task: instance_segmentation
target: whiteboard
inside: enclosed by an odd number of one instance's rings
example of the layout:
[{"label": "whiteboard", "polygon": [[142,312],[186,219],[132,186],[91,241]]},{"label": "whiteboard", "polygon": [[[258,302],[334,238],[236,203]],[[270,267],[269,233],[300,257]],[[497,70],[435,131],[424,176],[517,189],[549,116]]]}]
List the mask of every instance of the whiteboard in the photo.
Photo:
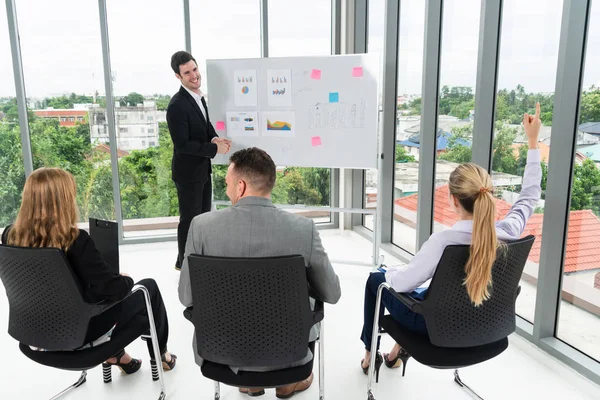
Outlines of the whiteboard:
[{"label": "whiteboard", "polygon": [[268,152],[278,166],[292,166],[367,169],[377,168],[378,136],[378,113],[380,56],[376,54],[355,54],[336,56],[207,60],[207,99],[211,120],[220,136],[232,139],[231,152],[225,155],[217,155],[213,162],[217,164],[227,164],[230,155],[237,150],[249,147],[258,147]]}]

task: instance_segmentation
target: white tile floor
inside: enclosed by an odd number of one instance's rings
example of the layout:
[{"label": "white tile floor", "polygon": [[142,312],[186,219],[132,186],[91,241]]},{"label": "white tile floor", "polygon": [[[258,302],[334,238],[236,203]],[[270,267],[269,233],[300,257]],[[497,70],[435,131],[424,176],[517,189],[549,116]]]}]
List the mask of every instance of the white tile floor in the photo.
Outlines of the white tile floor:
[{"label": "white tile floor", "polygon": [[[508,350],[494,359],[480,365],[464,369],[461,373],[462,379],[487,400],[526,399],[600,399],[600,388],[521,338],[513,334]],[[179,357],[176,370],[165,373],[168,399],[212,399],[213,383],[202,376],[192,357],[191,348],[192,327],[183,317],[176,293],[178,274],[173,268],[176,249],[175,241],[157,244],[123,246],[121,250],[122,269],[136,279],[152,277],[158,281],[169,312],[171,332],[169,347]],[[364,352],[359,337],[361,325],[364,283],[370,268],[353,265],[335,264],[342,283],[342,297],[338,305],[326,307],[325,331],[326,375],[326,398],[331,399],[365,399],[366,378],[358,366]],[[16,343],[7,333],[8,305],[3,292],[0,296],[0,340],[4,362],[0,363],[0,374],[3,383],[0,399],[47,399],[77,379],[79,373],[57,370],[35,364],[20,353]],[[379,383],[373,386],[376,399],[471,399],[453,382],[452,372],[430,369],[412,360],[408,364],[406,377],[402,378],[399,370],[382,369]],[[141,341],[137,341],[128,348],[131,354],[144,359],[142,370],[131,376],[122,376],[114,370],[112,384],[103,384],[99,367],[89,371],[88,380],[84,385],[67,395],[64,399],[152,399],[158,396],[158,383],[152,382],[145,346]],[[326,249],[332,259],[368,260],[371,253],[370,243],[353,233],[330,230],[321,232]],[[222,386],[221,399],[243,399],[247,397],[238,393],[237,388]],[[307,392],[294,396],[297,400],[318,398],[317,379]],[[260,399],[275,399],[274,391],[270,390]],[[384,349],[391,347],[391,341],[386,336],[383,340]]]}]

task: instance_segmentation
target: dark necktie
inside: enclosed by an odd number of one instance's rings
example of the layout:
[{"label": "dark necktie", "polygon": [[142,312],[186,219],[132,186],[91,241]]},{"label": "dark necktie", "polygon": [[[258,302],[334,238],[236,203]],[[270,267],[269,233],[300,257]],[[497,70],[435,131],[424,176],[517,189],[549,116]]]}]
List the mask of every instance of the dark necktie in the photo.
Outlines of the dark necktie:
[{"label": "dark necktie", "polygon": [[204,97],[201,97],[201,101],[205,111],[206,121],[208,125],[209,122],[208,110]]}]

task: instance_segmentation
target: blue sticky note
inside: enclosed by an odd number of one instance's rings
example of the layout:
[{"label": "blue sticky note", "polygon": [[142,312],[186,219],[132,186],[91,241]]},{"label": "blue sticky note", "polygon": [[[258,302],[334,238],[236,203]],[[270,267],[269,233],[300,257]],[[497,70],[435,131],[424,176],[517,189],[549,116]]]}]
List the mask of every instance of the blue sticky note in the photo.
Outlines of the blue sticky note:
[{"label": "blue sticky note", "polygon": [[329,93],[329,102],[331,103],[335,103],[339,102],[339,96],[338,92],[333,92]]}]

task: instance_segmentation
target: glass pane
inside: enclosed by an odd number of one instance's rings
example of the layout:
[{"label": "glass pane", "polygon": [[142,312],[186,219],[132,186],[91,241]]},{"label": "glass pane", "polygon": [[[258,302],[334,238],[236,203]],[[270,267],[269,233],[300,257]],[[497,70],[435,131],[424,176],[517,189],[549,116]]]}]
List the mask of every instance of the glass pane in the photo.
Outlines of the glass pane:
[{"label": "glass pane", "polygon": [[[286,0],[270,0],[268,4],[269,38],[269,57],[277,57],[327,55],[331,55],[331,2],[316,0],[311,0],[300,2],[290,2]],[[297,204],[330,206],[330,169],[322,168],[300,168],[280,166],[272,198],[276,204]],[[301,213],[306,216],[315,219],[315,222],[330,222],[330,213],[324,212],[309,212],[296,209],[288,209],[289,212]],[[289,19],[290,14],[295,17]]]},{"label": "glass pane", "polygon": [[600,71],[597,67],[600,62],[600,2],[592,2],[589,27],[583,84],[583,92],[580,103],[580,116],[576,155],[567,240],[567,246],[562,281],[562,292],[557,333],[558,337],[583,352],[600,361],[600,250],[597,244],[597,237],[600,226],[600,172],[597,167],[600,160],[600,139],[599,135],[600,119]]},{"label": "glass pane", "polygon": [[331,55],[331,2],[320,0],[308,0],[292,2],[288,0],[268,0],[268,13],[269,57],[277,57],[323,55]]},{"label": "glass pane", "polygon": [[[541,104],[541,117],[543,124],[540,134],[538,146],[542,155],[544,176],[548,160],[555,84],[563,0],[536,0],[529,3],[530,7],[524,8],[518,0],[509,0],[504,2],[503,9],[502,32],[499,65],[498,93],[496,102],[496,123],[493,150],[492,170],[499,219],[504,216],[518,197],[527,154],[527,143],[521,123],[524,112],[533,113],[538,100]],[[521,292],[517,299],[517,314],[533,322],[540,253],[544,200],[544,193],[538,205],[535,212],[528,222],[523,235],[536,234],[536,240],[525,268],[521,282]],[[524,42],[537,44],[524,47]],[[545,190],[545,178],[542,183],[542,190]]]},{"label": "glass pane", "polygon": [[[60,167],[74,174],[78,188],[78,200],[81,221],[85,223],[89,217],[114,219],[114,206],[109,152],[106,141],[92,140],[88,110],[104,106],[104,88],[99,20],[97,3],[60,0],[52,2],[41,2],[33,0],[22,0],[17,2],[24,73],[29,112],[29,124],[34,167]],[[83,24],[72,15],[84,16],[92,22]]]},{"label": "glass pane", "polygon": [[8,225],[14,222],[20,206],[22,192],[25,179],[18,114],[15,93],[9,35],[4,16],[6,15],[5,3],[1,1],[0,9],[0,52],[6,56],[0,58],[0,74],[3,78],[0,82],[0,172],[0,198],[0,232]]},{"label": "glass pane", "polygon": [[419,164],[420,123],[421,119],[421,97],[423,62],[425,18],[425,3],[421,1],[412,0],[401,2],[400,19],[399,56],[397,111],[397,120],[394,197],[393,243],[414,255],[416,242],[417,203]]},{"label": "glass pane", "polygon": [[[261,57],[260,44],[260,5],[259,1],[233,0],[208,1],[197,0],[190,0],[192,53],[197,61],[202,77],[206,77],[206,59],[252,58]],[[210,106],[209,94],[206,90],[206,79],[202,79],[202,90],[209,95],[207,100]],[[177,41],[183,50],[183,36],[179,36]],[[178,16],[183,15],[183,11],[176,6]],[[183,21],[180,16],[178,23],[183,29]],[[166,4],[164,8],[170,8]]]},{"label": "glass pane", "polygon": [[[115,103],[115,110],[121,201],[125,237],[176,233],[179,212],[175,186],[171,179],[171,161],[173,148],[166,122],[166,108],[171,96],[178,91],[180,84],[169,65],[172,53],[185,47],[182,3],[166,4],[150,7],[142,0],[122,0],[109,3],[107,7]],[[94,111],[94,118],[105,119],[105,108]],[[106,123],[93,125],[93,133],[106,128]],[[132,45],[131,33],[143,38]],[[171,27],[168,29],[155,29],[158,25]]]}]

